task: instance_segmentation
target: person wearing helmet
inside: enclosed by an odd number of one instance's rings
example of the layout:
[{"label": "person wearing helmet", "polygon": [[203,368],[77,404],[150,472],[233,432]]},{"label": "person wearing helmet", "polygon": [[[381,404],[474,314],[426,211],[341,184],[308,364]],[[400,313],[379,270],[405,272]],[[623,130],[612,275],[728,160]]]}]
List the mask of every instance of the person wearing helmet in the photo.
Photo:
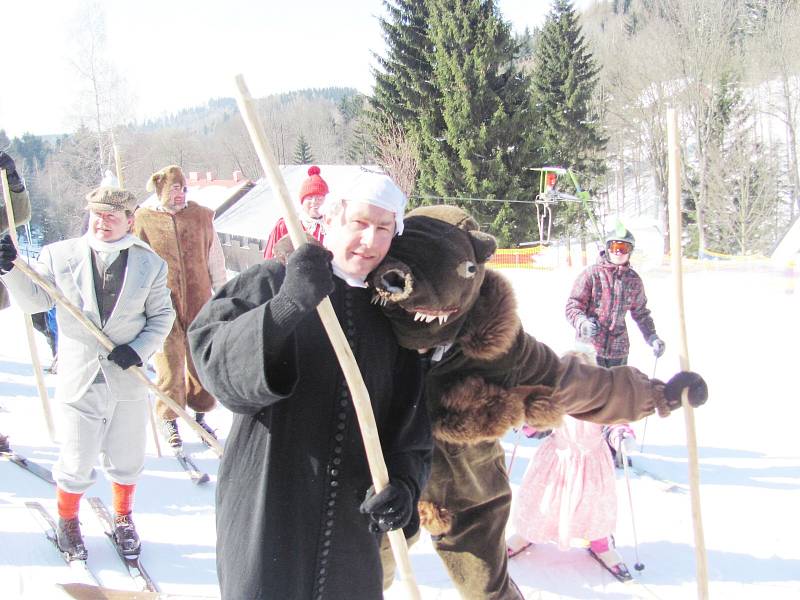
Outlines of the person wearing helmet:
[{"label": "person wearing helmet", "polygon": [[579,340],[588,341],[595,349],[598,365],[606,367],[626,365],[630,345],[625,318],[628,310],[657,358],[664,354],[665,344],[658,335],[649,309],[642,279],[629,263],[635,247],[635,237],[625,228],[620,226],[606,236],[605,249],[601,251],[597,263],[584,270],[575,281],[566,305],[566,318],[575,329]]},{"label": "person wearing helmet", "polygon": [[[566,318],[575,329],[578,340],[588,343],[595,349],[597,365],[610,368],[627,364],[630,345],[625,316],[629,311],[655,356],[659,357],[664,353],[665,343],[658,335],[649,309],[642,279],[630,264],[630,258],[635,248],[635,239],[632,233],[619,223],[605,238],[605,246],[596,263],[583,271],[575,281],[566,304]],[[620,449],[623,444],[630,446],[634,439],[633,431],[627,424],[608,427],[604,432],[617,467],[623,468]]]}]

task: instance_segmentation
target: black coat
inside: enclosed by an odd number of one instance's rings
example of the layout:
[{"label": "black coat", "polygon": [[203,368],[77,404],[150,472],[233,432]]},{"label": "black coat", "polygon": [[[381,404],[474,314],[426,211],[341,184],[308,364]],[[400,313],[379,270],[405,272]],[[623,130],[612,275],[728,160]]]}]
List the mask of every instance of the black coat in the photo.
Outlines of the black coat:
[{"label": "black coat", "polygon": [[[220,290],[199,313],[188,331],[192,354],[202,384],[235,415],[219,470],[217,494],[217,565],[223,599],[381,599],[382,579],[378,539],[368,531],[368,519],[357,510],[371,484],[365,451],[347,386],[317,312],[304,315],[273,300],[285,273],[278,261],[268,261],[250,268]],[[403,478],[416,493],[415,504],[429,474],[432,444],[427,412],[420,399],[422,374],[417,354],[399,347],[386,318],[371,302],[369,290],[349,287],[338,278],[331,299],[363,375],[370,397],[390,478]]]}]

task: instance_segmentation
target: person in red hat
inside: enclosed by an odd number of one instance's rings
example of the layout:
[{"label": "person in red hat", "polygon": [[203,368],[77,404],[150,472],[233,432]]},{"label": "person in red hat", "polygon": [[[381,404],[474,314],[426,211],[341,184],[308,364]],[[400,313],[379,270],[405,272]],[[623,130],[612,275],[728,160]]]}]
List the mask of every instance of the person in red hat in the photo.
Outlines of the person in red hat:
[{"label": "person in red hat", "polygon": [[[329,191],[328,185],[320,174],[320,168],[314,165],[308,168],[308,177],[301,186],[299,196],[301,204],[303,210],[299,214],[302,225],[307,234],[312,236],[321,243],[324,237],[324,232],[322,226],[322,216],[320,209]],[[270,234],[264,253],[265,259],[275,258],[274,248],[278,241],[289,233],[284,218],[280,218]]]}]

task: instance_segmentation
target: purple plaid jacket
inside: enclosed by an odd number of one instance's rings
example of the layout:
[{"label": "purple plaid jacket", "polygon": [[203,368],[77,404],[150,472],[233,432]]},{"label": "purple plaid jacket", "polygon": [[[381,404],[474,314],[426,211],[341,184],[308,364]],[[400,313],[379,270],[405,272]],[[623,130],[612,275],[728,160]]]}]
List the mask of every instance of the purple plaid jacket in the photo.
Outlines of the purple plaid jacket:
[{"label": "purple plaid jacket", "polygon": [[576,279],[566,306],[566,317],[570,324],[577,329],[583,318],[595,318],[600,326],[599,332],[590,340],[598,356],[606,358],[627,358],[630,346],[625,319],[626,314],[629,310],[647,342],[656,334],[654,322],[647,307],[647,300],[641,278],[628,264],[620,266],[611,263],[603,250],[596,264],[585,269]]}]

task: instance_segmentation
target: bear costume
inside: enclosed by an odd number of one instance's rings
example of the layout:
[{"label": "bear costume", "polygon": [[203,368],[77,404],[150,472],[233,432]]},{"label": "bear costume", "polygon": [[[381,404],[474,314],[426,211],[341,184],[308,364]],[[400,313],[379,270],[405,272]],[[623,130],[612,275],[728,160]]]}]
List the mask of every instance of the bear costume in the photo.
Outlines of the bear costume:
[{"label": "bear costume", "polygon": [[522,599],[522,595],[508,575],[505,530],[511,506],[511,492],[500,438],[511,428],[527,423],[540,431],[556,426],[564,414],[596,423],[634,422],[657,411],[663,417],[679,406],[681,389],[689,388],[689,402],[697,406],[707,399],[707,386],[698,374],[682,372],[666,385],[629,366],[606,369],[587,364],[578,356],[558,357],[553,350],[524,332],[518,316],[512,285],[501,275],[484,267],[497,245],[492,237],[481,232],[472,216],[455,206],[418,207],[406,215],[404,235],[394,239],[388,255],[368,279],[378,301],[388,315],[401,346],[424,352],[431,360],[425,381],[424,392],[432,423],[435,444],[431,476],[418,504],[422,524],[432,535],[436,549],[461,596],[468,600]]}]

